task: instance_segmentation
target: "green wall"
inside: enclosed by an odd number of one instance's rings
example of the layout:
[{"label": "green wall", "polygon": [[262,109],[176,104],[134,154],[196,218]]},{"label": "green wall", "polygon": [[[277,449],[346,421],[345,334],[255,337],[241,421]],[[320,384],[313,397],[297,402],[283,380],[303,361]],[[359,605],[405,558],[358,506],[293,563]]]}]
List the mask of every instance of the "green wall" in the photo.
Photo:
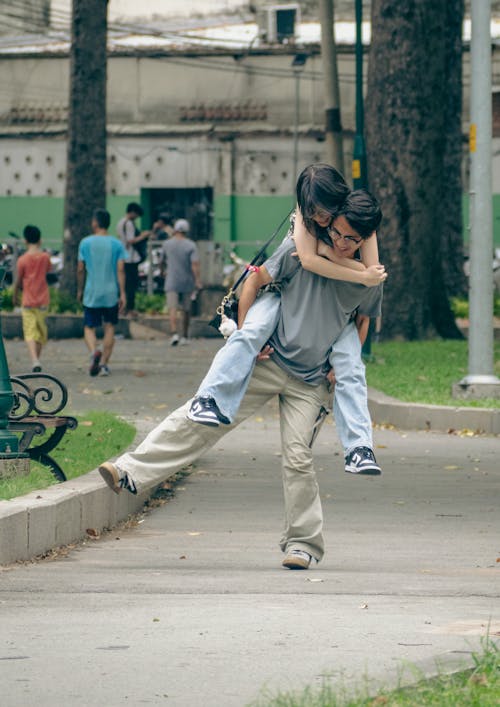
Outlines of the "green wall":
[{"label": "green wall", "polygon": [[[253,242],[267,240],[284,216],[293,206],[292,196],[280,196],[214,195],[214,240],[218,242],[248,241]],[[64,209],[64,201],[62,197],[11,196],[0,198],[0,242],[6,242],[9,230],[22,236],[23,227],[29,223],[36,225],[41,229],[43,242],[46,247],[57,249],[62,248]],[[107,207],[111,214],[111,232],[115,233],[117,221],[124,215],[126,206],[131,201],[140,201],[139,194],[124,196],[107,196]],[[495,247],[500,247],[500,193],[493,196],[493,233]],[[469,243],[469,196],[464,194],[463,204],[464,242]],[[237,253],[243,257],[250,258],[256,249],[255,245],[239,246]]]},{"label": "green wall", "polygon": [[[500,248],[500,194],[493,194],[493,242],[495,248]],[[464,243],[468,244],[470,238],[469,219],[469,194],[463,196],[463,223]]]},{"label": "green wall", "polygon": [[[218,242],[250,242],[246,245],[239,246],[236,250],[238,255],[250,260],[257,250],[267,241],[294,204],[291,196],[250,196],[242,195],[230,196],[220,195],[214,197],[214,240]],[[278,235],[267,253],[271,254],[281,239]],[[282,237],[286,234],[287,228],[284,224],[281,230]],[[254,243],[260,241],[260,246]]]},{"label": "green wall", "polygon": [[12,196],[8,197],[0,197],[0,241],[5,242],[8,238],[8,231],[16,232],[21,237],[25,225],[30,224],[37,226],[41,229],[43,245],[51,248],[60,249],[63,235],[64,199],[52,197],[18,196],[20,197]]},{"label": "green wall", "polygon": [[[9,230],[21,236],[25,225],[30,224],[37,225],[41,229],[43,245],[57,250],[62,249],[64,216],[64,197],[11,196],[9,197],[0,197],[0,242],[7,242]],[[117,221],[124,215],[127,203],[140,200],[138,196],[109,196],[107,198],[107,207],[111,215],[111,232],[115,233]],[[89,208],[89,222],[92,209]]]}]

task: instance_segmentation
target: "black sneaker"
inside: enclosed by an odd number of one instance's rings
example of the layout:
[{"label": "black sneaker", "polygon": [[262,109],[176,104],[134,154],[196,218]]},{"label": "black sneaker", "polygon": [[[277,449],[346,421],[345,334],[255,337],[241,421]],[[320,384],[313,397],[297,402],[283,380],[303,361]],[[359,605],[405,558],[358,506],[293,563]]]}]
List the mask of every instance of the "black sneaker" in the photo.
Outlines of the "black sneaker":
[{"label": "black sneaker", "polygon": [[116,465],[110,462],[103,462],[98,469],[100,474],[111,490],[118,494],[124,489],[135,495],[137,494],[137,489],[134,480],[127,472],[123,472],[116,467]]},{"label": "black sneaker", "polygon": [[221,423],[226,424],[231,424],[229,419],[221,413],[214,399],[208,396],[203,396],[194,398],[186,417],[195,422],[211,426],[219,426]]},{"label": "black sneaker", "polygon": [[382,472],[376,461],[373,451],[369,447],[358,447],[351,451],[345,459],[345,472],[354,474],[371,475],[381,475]]},{"label": "black sneaker", "polygon": [[100,360],[102,356],[102,352],[100,350],[96,350],[91,356],[90,361],[90,365],[89,372],[90,376],[94,377],[98,375],[100,368]]}]

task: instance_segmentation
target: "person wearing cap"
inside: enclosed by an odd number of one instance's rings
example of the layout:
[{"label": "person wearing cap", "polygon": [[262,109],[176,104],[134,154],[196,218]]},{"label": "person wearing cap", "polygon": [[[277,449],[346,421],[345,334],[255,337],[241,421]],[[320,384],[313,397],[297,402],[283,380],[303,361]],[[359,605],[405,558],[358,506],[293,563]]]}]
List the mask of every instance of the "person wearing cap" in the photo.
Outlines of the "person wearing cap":
[{"label": "person wearing cap", "polygon": [[[201,289],[199,256],[196,245],[188,236],[190,227],[188,220],[180,218],[174,224],[172,237],[163,243],[164,256],[166,260],[166,273],[165,284],[166,300],[168,308],[171,337],[170,342],[172,346],[187,344],[191,305],[193,291]],[[182,314],[182,334],[180,338],[177,330],[177,314],[179,309]]]},{"label": "person wearing cap", "polygon": [[133,317],[136,314],[135,309],[135,297],[139,282],[139,275],[138,270],[140,262],[144,259],[141,253],[141,246],[150,235],[150,231],[141,231],[137,228],[135,220],[143,215],[143,209],[138,203],[132,202],[126,206],[126,215],[117,223],[117,234],[126,250],[127,256],[125,263],[125,281],[126,307],[123,313]]}]

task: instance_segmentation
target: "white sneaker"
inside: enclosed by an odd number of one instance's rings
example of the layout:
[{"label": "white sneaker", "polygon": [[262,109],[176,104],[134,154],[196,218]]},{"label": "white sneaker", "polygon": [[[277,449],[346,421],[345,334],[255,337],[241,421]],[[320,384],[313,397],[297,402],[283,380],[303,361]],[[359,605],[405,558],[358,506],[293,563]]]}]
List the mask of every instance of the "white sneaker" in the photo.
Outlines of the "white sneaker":
[{"label": "white sneaker", "polygon": [[312,557],[308,552],[298,549],[291,549],[293,550],[287,551],[286,555],[281,565],[290,569],[300,570],[304,569],[308,569],[311,563]]},{"label": "white sneaker", "polygon": [[170,340],[170,345],[173,346],[177,346],[179,343],[180,339],[178,335],[179,334],[173,334]]},{"label": "white sneaker", "polygon": [[181,337],[179,341],[179,345],[182,346],[188,345],[190,343],[189,339],[185,337]]}]

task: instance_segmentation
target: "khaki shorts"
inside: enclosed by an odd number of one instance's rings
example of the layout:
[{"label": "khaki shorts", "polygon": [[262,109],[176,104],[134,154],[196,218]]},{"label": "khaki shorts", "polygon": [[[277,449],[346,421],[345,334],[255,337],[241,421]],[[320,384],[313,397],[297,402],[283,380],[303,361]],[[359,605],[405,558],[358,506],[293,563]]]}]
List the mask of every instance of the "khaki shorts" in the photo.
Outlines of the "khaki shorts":
[{"label": "khaki shorts", "polygon": [[23,308],[22,313],[23,334],[25,340],[29,340],[37,342],[43,345],[47,343],[48,335],[46,322],[47,310],[38,308]]},{"label": "khaki shorts", "polygon": [[189,312],[191,311],[192,302],[191,298],[192,292],[186,293],[179,293],[172,291],[168,291],[166,294],[168,308],[177,309],[181,309],[182,311]]}]

